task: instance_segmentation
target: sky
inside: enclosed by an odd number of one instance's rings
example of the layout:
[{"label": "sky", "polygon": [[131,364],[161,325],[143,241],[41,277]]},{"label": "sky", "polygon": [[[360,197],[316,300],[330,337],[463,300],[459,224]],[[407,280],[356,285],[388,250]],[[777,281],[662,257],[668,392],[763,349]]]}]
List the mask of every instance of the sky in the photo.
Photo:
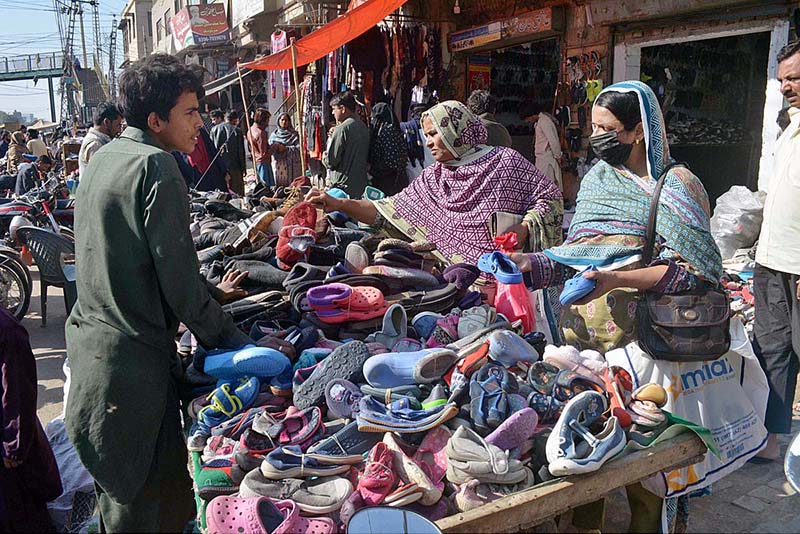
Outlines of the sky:
[{"label": "sky", "polygon": [[[0,58],[29,54],[52,52],[61,50],[61,46],[53,0],[0,0],[0,18],[4,31],[0,32]],[[32,80],[13,82],[0,82],[0,110],[10,112],[17,110],[23,113],[32,113],[39,118],[50,119],[50,110],[47,84],[46,80],[39,80],[35,86]],[[98,0],[99,4],[101,41],[100,46],[104,68],[108,66],[108,42],[111,32],[114,13],[119,18],[119,14],[126,5],[126,0]],[[96,47],[93,30],[92,7],[84,3],[84,29],[86,33],[87,56],[91,56]],[[117,32],[117,68],[122,60],[122,32]],[[60,96],[58,92],[59,78],[53,80],[55,92],[56,111],[57,119],[60,106]],[[75,46],[74,52],[82,59],[82,50],[79,31],[76,31]]]}]

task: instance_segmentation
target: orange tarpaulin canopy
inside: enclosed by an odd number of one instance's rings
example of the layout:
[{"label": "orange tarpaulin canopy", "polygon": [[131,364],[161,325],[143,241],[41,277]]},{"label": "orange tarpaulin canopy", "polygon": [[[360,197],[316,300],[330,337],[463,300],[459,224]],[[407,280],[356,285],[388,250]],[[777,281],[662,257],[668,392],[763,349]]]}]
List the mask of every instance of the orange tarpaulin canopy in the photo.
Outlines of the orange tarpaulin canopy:
[{"label": "orange tarpaulin canopy", "polygon": [[[359,5],[320,28],[295,42],[297,66],[303,66],[319,59],[366,32],[408,1],[406,0],[366,0],[363,4]],[[288,47],[278,52],[251,62],[241,64],[242,68],[261,70],[287,70],[292,68],[291,48]]]}]

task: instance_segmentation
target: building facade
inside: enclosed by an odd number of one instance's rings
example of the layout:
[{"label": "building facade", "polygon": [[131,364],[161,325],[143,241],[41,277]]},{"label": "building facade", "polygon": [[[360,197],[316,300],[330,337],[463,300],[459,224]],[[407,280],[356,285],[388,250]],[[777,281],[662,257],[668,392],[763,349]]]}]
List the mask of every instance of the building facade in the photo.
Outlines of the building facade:
[{"label": "building facade", "polygon": [[146,56],[153,52],[154,42],[153,28],[151,21],[152,0],[130,0],[122,12],[118,28],[122,33],[121,37],[123,48],[124,59],[123,66]]},{"label": "building facade", "polygon": [[[797,2],[790,0],[647,0],[634,2],[607,0],[409,0],[400,15],[387,18],[381,29],[390,32],[424,26],[442,36],[440,43],[427,42],[424,48],[437,47],[435,70],[445,73],[431,87],[443,98],[465,99],[473,89],[489,89],[498,100],[497,118],[509,129],[517,149],[527,156],[531,152],[532,128],[517,115],[526,102],[536,102],[558,119],[575,190],[586,162],[592,101],[597,91],[614,82],[631,79],[646,81],[657,93],[666,118],[672,153],[676,158],[687,162],[703,181],[713,200],[734,185],[763,188],[770,173],[771,155],[778,132],[776,116],[785,105],[777,87],[775,54],[792,36],[790,24]],[[218,4],[225,11],[227,41],[190,39],[203,14],[189,11],[185,0],[156,0],[146,9],[148,0],[132,0],[123,15],[130,29],[125,36],[126,58],[134,59],[133,40],[138,55],[154,51],[176,54],[187,62],[203,65],[209,73],[207,88],[211,103],[224,109],[242,109],[242,93],[253,104],[276,110],[293,106],[291,100],[266,90],[266,72],[248,73],[243,92],[236,78],[235,65],[275,51],[275,43],[298,39],[345,12],[352,2],[343,0],[339,3],[298,0],[231,0]],[[182,35],[175,39],[175,13],[183,18]],[[150,10],[150,30],[136,22]],[[385,88],[390,98],[398,98],[397,86]],[[369,52],[380,60],[381,51],[376,47]]]}]

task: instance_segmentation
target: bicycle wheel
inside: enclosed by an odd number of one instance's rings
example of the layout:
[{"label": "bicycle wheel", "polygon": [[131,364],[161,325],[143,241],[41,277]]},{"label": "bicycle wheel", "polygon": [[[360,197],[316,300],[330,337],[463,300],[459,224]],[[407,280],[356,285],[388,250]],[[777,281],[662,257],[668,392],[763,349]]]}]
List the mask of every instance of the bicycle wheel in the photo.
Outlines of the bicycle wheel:
[{"label": "bicycle wheel", "polygon": [[20,273],[13,267],[6,263],[0,263],[0,305],[18,319],[16,320],[22,320],[27,312],[30,301],[30,288]]}]

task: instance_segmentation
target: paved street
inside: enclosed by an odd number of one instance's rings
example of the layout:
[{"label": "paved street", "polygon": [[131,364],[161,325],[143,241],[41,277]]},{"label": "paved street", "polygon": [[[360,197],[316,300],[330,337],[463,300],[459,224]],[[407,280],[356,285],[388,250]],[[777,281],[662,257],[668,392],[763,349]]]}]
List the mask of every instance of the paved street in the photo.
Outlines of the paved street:
[{"label": "paved street", "polygon": [[[771,465],[747,465],[714,486],[712,496],[693,500],[691,504],[690,532],[732,532],[791,533],[800,532],[800,500],[785,480],[781,464],[776,463]],[[63,332],[66,316],[61,289],[50,288],[48,303],[48,326],[41,329],[40,312],[39,285],[37,279],[29,312],[23,323],[29,332],[36,357],[39,382],[38,395],[38,414],[44,425],[60,414],[62,409],[64,375],[62,367],[65,356],[65,344]],[[627,525],[629,515],[623,492],[616,494],[608,508],[606,530],[610,532],[623,532]],[[790,436],[783,438],[784,452]],[[796,430],[800,431],[800,420],[795,421]]]},{"label": "paved street", "polygon": [[45,328],[41,328],[40,286],[38,279],[38,271],[34,268],[32,272],[34,279],[33,293],[28,313],[22,322],[29,334],[37,363],[38,387],[37,409],[39,417],[44,425],[61,414],[62,410],[64,375],[62,367],[66,354],[66,348],[64,336],[64,327],[66,315],[62,289],[51,287],[48,292],[48,322]]}]

